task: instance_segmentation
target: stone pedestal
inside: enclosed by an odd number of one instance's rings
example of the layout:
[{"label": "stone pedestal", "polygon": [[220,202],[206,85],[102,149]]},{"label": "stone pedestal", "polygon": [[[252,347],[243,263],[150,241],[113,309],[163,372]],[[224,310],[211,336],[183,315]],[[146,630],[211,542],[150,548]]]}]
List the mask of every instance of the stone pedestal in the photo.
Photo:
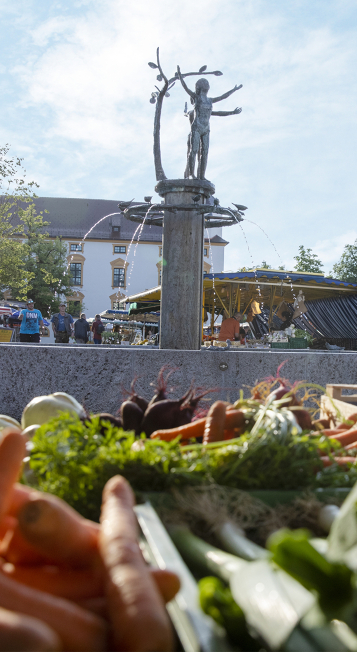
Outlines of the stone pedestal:
[{"label": "stone pedestal", "polygon": [[[164,220],[161,294],[160,349],[199,350],[201,345],[203,268],[204,217],[195,211],[182,211],[178,210],[176,214],[165,211]],[[175,205],[182,204],[192,204],[194,196],[202,195],[198,204],[203,204],[215,191],[215,186],[206,180],[194,179],[160,180],[155,189],[158,194],[165,199],[165,204]]]}]

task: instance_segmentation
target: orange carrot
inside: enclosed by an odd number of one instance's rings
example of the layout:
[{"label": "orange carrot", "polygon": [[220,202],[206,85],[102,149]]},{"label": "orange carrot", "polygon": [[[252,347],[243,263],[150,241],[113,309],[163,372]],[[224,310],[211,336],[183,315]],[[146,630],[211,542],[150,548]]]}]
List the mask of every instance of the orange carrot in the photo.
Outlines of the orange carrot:
[{"label": "orange carrot", "polygon": [[180,588],[180,580],[176,573],[170,571],[166,569],[150,569],[153,578],[161,595],[166,603],[171,601],[175,596],[178,592]]},{"label": "orange carrot", "polygon": [[12,564],[28,564],[32,565],[49,563],[53,563],[53,558],[44,555],[25,540],[19,529],[18,523],[14,517],[6,517],[14,520],[15,524],[12,528],[8,530],[0,545],[0,556]]},{"label": "orange carrot", "polygon": [[31,495],[36,493],[39,495],[44,495],[33,488],[17,483],[15,483],[12,488],[11,497],[11,501],[8,510],[8,514],[16,517],[17,513],[22,506],[29,501]]},{"label": "orange carrot", "polygon": [[351,450],[357,448],[357,438],[355,441],[349,444],[344,446],[344,449],[347,450]]},{"label": "orange carrot", "polygon": [[336,463],[341,466],[345,466],[347,464],[353,464],[356,462],[356,458],[354,457],[347,456],[343,457],[334,457],[333,459],[327,456],[324,456],[320,458],[323,463],[323,466],[326,467],[330,466],[335,463]]},{"label": "orange carrot", "polygon": [[344,447],[352,443],[357,440],[357,430],[354,426],[354,428],[346,431],[339,431],[339,434],[335,434],[330,437],[334,439],[335,439]]},{"label": "orange carrot", "polygon": [[10,505],[12,493],[12,487],[19,477],[26,448],[25,446],[26,442],[25,438],[19,429],[11,427],[5,427],[2,432],[2,438],[0,442],[0,523],[3,517],[8,511]]},{"label": "orange carrot", "polygon": [[42,566],[21,566],[8,563],[3,565],[2,572],[8,577],[20,583],[50,594],[75,601],[93,598],[104,595],[104,572],[100,569],[74,569],[62,568],[54,565]]},{"label": "orange carrot", "polygon": [[17,652],[20,650],[23,652],[56,652],[62,649],[61,641],[55,631],[36,618],[29,617],[0,608],[0,649],[3,650]]},{"label": "orange carrot", "polygon": [[182,426],[164,430],[158,430],[154,432],[150,436],[150,438],[155,439],[159,439],[167,441],[170,441],[174,439],[178,436],[181,436],[182,438],[187,440],[191,438],[195,438],[203,436],[204,428],[205,428],[206,418],[202,418],[189,423]]},{"label": "orange carrot", "polygon": [[18,515],[19,526],[21,533],[28,542],[44,555],[59,562],[77,566],[85,566],[99,559],[98,548],[98,541],[99,525],[83,518],[73,509],[63,501],[57,497],[44,494],[34,494],[26,504],[19,510]]},{"label": "orange carrot", "polygon": [[334,437],[341,434],[341,430],[336,428],[328,428],[320,431],[319,430],[319,434],[324,435],[328,437]]},{"label": "orange carrot", "polygon": [[88,612],[69,601],[26,586],[7,577],[4,573],[0,571],[0,607],[33,617],[38,617],[56,632],[62,641],[64,649],[68,652],[100,652],[106,649],[106,626],[104,621],[93,613]]},{"label": "orange carrot", "polygon": [[226,417],[226,404],[222,401],[217,401],[212,404],[208,412],[206,419],[206,423],[204,432],[203,437],[203,445],[207,445],[208,443],[220,441],[224,439],[224,433]]},{"label": "orange carrot", "polygon": [[[16,525],[17,521],[15,517],[7,515],[5,516],[4,516],[0,524],[0,541],[4,538],[8,531],[12,531]],[[1,543],[0,546],[1,548]],[[1,552],[0,555],[1,557]]]},{"label": "orange carrot", "polygon": [[137,541],[138,532],[136,519],[133,511],[134,496],[129,484],[120,476],[114,476],[106,485],[103,492],[103,500],[101,518],[100,549],[108,574],[107,591],[108,607],[112,626],[113,646],[110,650],[124,650],[128,652],[170,652],[173,648],[172,630],[165,609],[163,600],[145,563]]},{"label": "orange carrot", "polygon": [[227,410],[226,413],[224,427],[225,430],[229,430],[246,426],[247,417],[245,413],[240,410]]},{"label": "orange carrot", "polygon": [[94,613],[100,616],[109,622],[108,606],[106,597],[97,597],[81,600],[74,600],[74,602],[84,609]]}]

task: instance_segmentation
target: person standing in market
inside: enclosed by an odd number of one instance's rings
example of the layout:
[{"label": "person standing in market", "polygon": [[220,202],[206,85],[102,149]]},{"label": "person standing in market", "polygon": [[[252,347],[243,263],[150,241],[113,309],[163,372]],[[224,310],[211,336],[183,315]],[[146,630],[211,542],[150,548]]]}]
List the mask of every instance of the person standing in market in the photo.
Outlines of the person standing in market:
[{"label": "person standing in market", "polygon": [[228,339],[232,341],[239,340],[240,338],[240,321],[242,317],[242,313],[238,312],[235,312],[234,316],[230,318],[224,320],[221,325],[220,331],[218,337],[218,341],[225,341]]},{"label": "person standing in market", "polygon": [[20,334],[20,342],[40,343],[40,329],[43,325],[43,320],[41,312],[34,308],[34,300],[28,299],[25,309],[22,309],[19,316],[19,320],[21,321]]},{"label": "person standing in market", "polygon": [[95,316],[95,320],[92,324],[92,325],[91,329],[93,334],[94,344],[101,344],[102,342],[102,334],[105,329],[105,327],[103,323],[99,314],[98,314],[96,315]]},{"label": "person standing in market", "polygon": [[73,335],[73,325],[74,321],[71,315],[66,312],[66,303],[61,303],[59,307],[59,313],[54,314],[51,320],[52,324],[52,328],[55,336],[55,343],[69,343],[69,337]]},{"label": "person standing in market", "polygon": [[80,316],[80,319],[77,320],[74,325],[74,333],[75,339],[77,344],[84,344],[88,342],[88,332],[90,332],[90,325],[86,320],[86,316],[83,312]]}]

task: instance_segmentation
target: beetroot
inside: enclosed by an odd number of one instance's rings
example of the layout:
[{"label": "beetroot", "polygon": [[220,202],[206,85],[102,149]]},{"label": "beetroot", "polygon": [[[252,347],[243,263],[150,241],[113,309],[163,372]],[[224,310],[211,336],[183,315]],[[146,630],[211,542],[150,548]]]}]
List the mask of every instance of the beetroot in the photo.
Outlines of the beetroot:
[{"label": "beetroot", "polygon": [[120,411],[121,416],[123,425],[123,429],[127,431],[135,431],[135,434],[138,435],[142,432],[141,423],[143,419],[144,413],[139,406],[134,402],[129,400],[123,402],[121,406]]},{"label": "beetroot", "polygon": [[130,387],[130,391],[129,391],[122,387],[122,391],[124,395],[127,395],[127,400],[137,404],[139,406],[143,413],[144,413],[148,405],[148,400],[138,395],[135,391],[135,385],[138,379],[138,376],[135,376],[135,377],[131,383]]},{"label": "beetroot", "polygon": [[163,430],[181,426],[191,422],[195,410],[200,399],[210,391],[215,390],[208,390],[198,395],[196,395],[192,385],[186,394],[181,398],[177,400],[166,399],[150,404],[145,413],[141,426],[142,430],[148,438],[155,430]]},{"label": "beetroot", "polygon": [[187,424],[191,421],[192,415],[188,415],[186,410],[182,411],[181,408],[181,400],[176,401],[169,399],[164,399],[166,400],[159,401],[149,406],[144,416],[142,423],[142,430],[148,438],[155,430],[169,429]]}]

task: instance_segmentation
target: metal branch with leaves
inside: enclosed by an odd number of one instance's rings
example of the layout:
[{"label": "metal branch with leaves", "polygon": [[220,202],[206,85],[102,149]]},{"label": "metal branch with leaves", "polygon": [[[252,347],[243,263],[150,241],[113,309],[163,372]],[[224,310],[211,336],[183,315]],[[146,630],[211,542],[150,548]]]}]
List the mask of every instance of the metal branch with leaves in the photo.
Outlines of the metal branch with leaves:
[{"label": "metal branch with leaves", "polygon": [[[162,106],[164,98],[170,96],[169,90],[173,87],[175,83],[179,78],[177,71],[172,78],[168,79],[164,73],[160,63],[159,52],[159,48],[156,49],[157,63],[151,62],[147,64],[153,69],[157,69],[159,73],[156,78],[158,82],[164,82],[162,88],[155,85],[156,90],[151,93],[150,104],[156,104],[154,123],[154,149],[153,147],[155,170],[157,181],[164,180],[167,178],[164,172],[162,164],[161,155],[160,135],[161,119]],[[210,75],[220,76],[224,73],[220,71],[207,71],[207,67],[205,64],[196,72],[181,73],[181,77],[184,78],[189,76]]]}]

